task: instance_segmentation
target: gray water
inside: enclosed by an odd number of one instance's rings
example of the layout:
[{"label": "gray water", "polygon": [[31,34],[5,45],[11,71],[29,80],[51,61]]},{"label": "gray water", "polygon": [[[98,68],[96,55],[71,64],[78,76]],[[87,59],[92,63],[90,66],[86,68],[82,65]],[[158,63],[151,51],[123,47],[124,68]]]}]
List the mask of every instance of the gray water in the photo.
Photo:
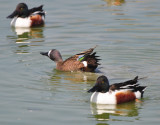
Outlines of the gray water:
[{"label": "gray water", "polygon": [[[115,0],[68,0],[23,0],[28,4],[29,8],[43,4],[46,12],[46,23],[44,27],[25,29],[15,29],[10,27],[10,19],[5,19],[15,8],[18,3],[23,1],[16,0],[12,1],[8,0],[1,1],[0,8],[0,85],[0,125],[7,125],[72,125],[113,125],[118,124],[129,125],[148,125],[160,123],[160,98],[159,94],[160,84],[160,64],[160,57],[160,0],[121,0],[118,2],[112,2]],[[99,105],[90,104],[89,98],[92,94],[85,92],[93,86],[97,77],[103,74],[109,77],[110,83],[119,82],[133,78],[138,75],[140,77],[147,77],[139,81],[140,84],[148,86],[144,95],[144,99],[139,102],[131,102],[115,106]],[[41,51],[47,51],[54,48],[58,49],[61,53],[64,59],[94,46],[98,45],[95,50],[102,60],[98,69],[100,73],[62,72],[55,70],[55,63],[38,53]]]}]

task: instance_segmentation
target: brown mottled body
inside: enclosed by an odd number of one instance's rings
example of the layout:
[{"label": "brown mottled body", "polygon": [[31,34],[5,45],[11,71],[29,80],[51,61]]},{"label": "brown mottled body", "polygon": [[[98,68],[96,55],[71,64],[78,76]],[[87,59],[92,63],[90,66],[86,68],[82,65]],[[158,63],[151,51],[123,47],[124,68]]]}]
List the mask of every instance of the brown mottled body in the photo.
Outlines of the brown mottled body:
[{"label": "brown mottled body", "polygon": [[101,59],[96,58],[100,56],[96,56],[96,52],[92,53],[95,47],[93,48],[91,48],[87,50],[77,54],[73,56],[72,56],[64,61],[63,60],[61,55],[59,51],[55,49],[53,49],[48,52],[41,52],[41,54],[47,56],[56,63],[56,68],[57,70],[66,71],[81,71],[90,72],[94,72],[96,68],[97,68],[99,64],[100,66],[99,61]]},{"label": "brown mottled body", "polygon": [[68,60],[66,61],[59,62],[56,64],[56,68],[57,70],[66,71],[77,71],[84,67],[84,64],[78,61],[74,60]]}]

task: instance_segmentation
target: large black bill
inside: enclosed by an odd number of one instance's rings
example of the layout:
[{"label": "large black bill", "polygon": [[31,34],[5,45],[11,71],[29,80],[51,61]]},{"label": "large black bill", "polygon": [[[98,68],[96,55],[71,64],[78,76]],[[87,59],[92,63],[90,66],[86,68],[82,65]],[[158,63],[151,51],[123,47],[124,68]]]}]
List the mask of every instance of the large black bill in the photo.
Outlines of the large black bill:
[{"label": "large black bill", "polygon": [[18,12],[15,10],[12,14],[6,17],[7,18],[13,18],[18,15]]},{"label": "large black bill", "polygon": [[90,90],[86,91],[90,93],[91,92],[95,92],[97,89],[96,85],[95,87],[94,85]]},{"label": "large black bill", "polygon": [[40,52],[41,56],[42,55],[48,56],[48,52]]}]

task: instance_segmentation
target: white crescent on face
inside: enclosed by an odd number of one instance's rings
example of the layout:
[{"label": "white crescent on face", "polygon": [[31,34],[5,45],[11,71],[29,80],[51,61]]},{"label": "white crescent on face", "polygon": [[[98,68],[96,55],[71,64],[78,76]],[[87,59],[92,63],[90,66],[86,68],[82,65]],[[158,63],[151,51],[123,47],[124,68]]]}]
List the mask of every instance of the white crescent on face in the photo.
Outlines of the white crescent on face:
[{"label": "white crescent on face", "polygon": [[50,57],[50,54],[52,50],[51,49],[48,53],[48,57]]}]

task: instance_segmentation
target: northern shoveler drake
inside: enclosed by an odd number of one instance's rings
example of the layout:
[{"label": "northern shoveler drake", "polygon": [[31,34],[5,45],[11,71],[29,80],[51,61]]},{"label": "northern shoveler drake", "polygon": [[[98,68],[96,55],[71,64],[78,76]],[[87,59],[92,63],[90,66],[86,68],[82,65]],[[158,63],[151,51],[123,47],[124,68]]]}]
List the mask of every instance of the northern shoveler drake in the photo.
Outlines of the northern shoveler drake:
[{"label": "northern shoveler drake", "polygon": [[16,8],[14,12],[6,18],[10,18],[12,19],[11,24],[11,26],[16,27],[30,27],[39,26],[43,26],[44,24],[45,13],[42,8],[43,8],[43,5],[41,5],[41,6],[30,9],[28,9],[28,6],[24,3],[19,3]]},{"label": "northern shoveler drake", "polygon": [[59,51],[55,49],[53,49],[48,52],[40,52],[40,54],[47,56],[56,63],[56,69],[62,71],[81,71],[90,72],[94,72],[96,68],[97,68],[99,64],[100,65],[98,62],[100,59],[96,58],[100,56],[96,56],[96,52],[93,53],[93,51],[95,48],[96,47],[92,48],[91,48],[85,51],[75,55],[69,58],[64,61],[63,60],[61,55]]},{"label": "northern shoveler drake", "polygon": [[143,97],[144,89],[145,91],[146,86],[141,86],[138,84],[137,83],[139,79],[137,75],[134,79],[126,81],[121,83],[117,83],[110,85],[109,84],[108,78],[106,76],[102,75],[103,76],[99,76],[94,87],[87,91],[89,92],[93,92],[93,94],[91,96],[90,100],[92,103],[101,104],[118,104],[127,102],[132,101],[136,99],[139,99]]}]

